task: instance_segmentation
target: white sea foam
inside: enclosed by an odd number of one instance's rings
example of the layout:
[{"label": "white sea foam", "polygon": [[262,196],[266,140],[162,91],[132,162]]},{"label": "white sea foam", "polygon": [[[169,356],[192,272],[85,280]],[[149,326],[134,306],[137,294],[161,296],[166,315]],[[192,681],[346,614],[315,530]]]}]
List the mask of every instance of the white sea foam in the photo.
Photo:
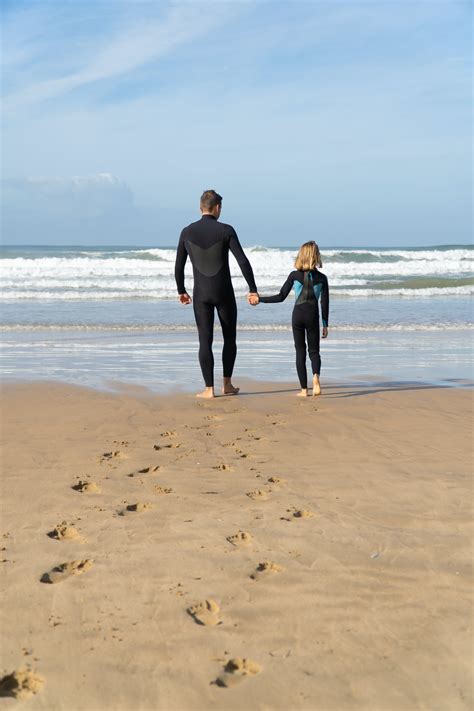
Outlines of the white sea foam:
[{"label": "white sea foam", "polygon": [[[26,324],[8,324],[0,325],[0,332],[7,333],[37,332],[41,333],[68,332],[96,332],[102,334],[109,332],[118,333],[161,333],[196,333],[196,324],[162,324],[148,325],[94,324],[89,325],[83,324]],[[330,333],[361,332],[367,333],[374,332],[395,332],[418,331],[422,332],[449,331],[455,332],[462,331],[474,332],[474,324],[467,322],[454,324],[444,323],[421,323],[351,324],[331,326]],[[264,323],[260,324],[240,324],[239,333],[252,332],[292,332],[291,324]]]},{"label": "white sea foam", "polygon": [[[1,299],[75,299],[135,299],[140,298],[159,299],[174,298],[176,294],[174,271],[175,250],[158,248],[140,249],[128,248],[98,251],[81,248],[54,257],[49,249],[48,255],[5,257],[0,260],[0,277],[3,288]],[[473,293],[473,286],[464,282],[472,276],[473,250],[460,247],[451,249],[401,250],[327,250],[323,252],[324,272],[328,277],[333,294],[345,297],[384,296],[400,296],[469,295]],[[296,250],[256,247],[247,248],[261,293],[271,294],[278,291],[293,267]],[[239,296],[247,291],[247,286],[233,257],[230,261],[236,291]],[[192,270],[189,261],[186,268],[186,284],[189,291],[193,288]],[[446,279],[462,280],[460,284],[446,283]],[[427,279],[431,280],[429,284],[423,283]]]}]

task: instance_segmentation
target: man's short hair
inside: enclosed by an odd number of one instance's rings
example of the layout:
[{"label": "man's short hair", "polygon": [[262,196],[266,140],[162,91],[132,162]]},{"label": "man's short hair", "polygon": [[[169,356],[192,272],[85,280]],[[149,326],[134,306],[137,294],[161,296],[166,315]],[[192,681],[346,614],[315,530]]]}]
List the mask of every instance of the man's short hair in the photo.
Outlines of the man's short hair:
[{"label": "man's short hair", "polygon": [[202,195],[200,200],[200,204],[201,208],[207,210],[211,210],[222,203],[222,197],[214,190],[205,190]]}]

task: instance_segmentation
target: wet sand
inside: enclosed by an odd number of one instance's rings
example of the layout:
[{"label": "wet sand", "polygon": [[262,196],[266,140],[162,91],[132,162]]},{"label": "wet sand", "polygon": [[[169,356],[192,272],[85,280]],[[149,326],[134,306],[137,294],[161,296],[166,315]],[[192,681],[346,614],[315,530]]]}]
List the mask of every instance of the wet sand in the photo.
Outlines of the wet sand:
[{"label": "wet sand", "polygon": [[[27,708],[72,711],[335,710],[403,711],[472,709],[472,483],[472,395],[468,390],[397,384],[328,387],[320,399],[299,400],[289,385],[247,383],[244,394],[204,403],[189,395],[157,396],[139,388],[116,394],[54,384],[10,385],[2,388],[3,475],[1,523],[2,571],[2,676],[22,670],[22,676],[4,682],[4,693],[29,697]],[[24,700],[3,699],[5,709],[24,707]]]}]

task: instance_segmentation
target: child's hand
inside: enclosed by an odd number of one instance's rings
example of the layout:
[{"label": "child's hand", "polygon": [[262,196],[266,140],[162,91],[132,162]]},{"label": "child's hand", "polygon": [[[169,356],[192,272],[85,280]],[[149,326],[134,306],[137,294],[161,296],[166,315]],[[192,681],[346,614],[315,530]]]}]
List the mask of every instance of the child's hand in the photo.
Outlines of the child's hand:
[{"label": "child's hand", "polygon": [[322,338],[326,338],[328,335],[328,327],[323,327],[322,332]]},{"label": "child's hand", "polygon": [[257,293],[249,293],[247,299],[248,297],[248,303],[253,306],[255,306],[259,304],[259,297]]}]

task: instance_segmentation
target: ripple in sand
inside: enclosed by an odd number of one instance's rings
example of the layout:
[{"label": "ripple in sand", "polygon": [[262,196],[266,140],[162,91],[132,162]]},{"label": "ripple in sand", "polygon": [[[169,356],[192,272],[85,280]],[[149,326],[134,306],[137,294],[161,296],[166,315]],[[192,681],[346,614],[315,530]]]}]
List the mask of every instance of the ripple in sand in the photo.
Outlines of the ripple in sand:
[{"label": "ripple in sand", "polygon": [[207,599],[192,606],[187,609],[188,614],[190,614],[198,624],[206,626],[215,626],[223,623],[220,617],[220,607],[213,599]]},{"label": "ripple in sand", "polygon": [[9,674],[0,679],[0,697],[11,697],[21,699],[29,698],[41,691],[45,683],[43,678],[35,672],[27,669],[20,669]]},{"label": "ripple in sand", "polygon": [[219,686],[229,688],[233,687],[242,682],[244,679],[255,676],[262,672],[262,667],[258,664],[250,659],[237,657],[229,660],[225,666],[222,674],[217,678],[215,683]]},{"label": "ripple in sand", "polygon": [[55,567],[50,571],[43,574],[40,581],[44,583],[55,584],[63,581],[72,576],[80,575],[90,569],[93,565],[93,561],[88,559],[83,560],[66,562]]}]

